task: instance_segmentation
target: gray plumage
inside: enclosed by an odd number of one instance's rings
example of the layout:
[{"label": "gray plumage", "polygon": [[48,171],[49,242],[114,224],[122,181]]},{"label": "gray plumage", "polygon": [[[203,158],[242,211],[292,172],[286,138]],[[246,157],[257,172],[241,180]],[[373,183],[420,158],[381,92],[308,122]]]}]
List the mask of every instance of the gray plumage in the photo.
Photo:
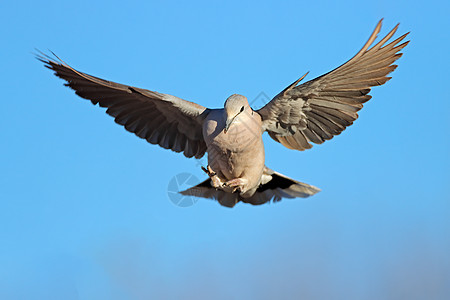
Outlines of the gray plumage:
[{"label": "gray plumage", "polygon": [[313,143],[320,144],[339,134],[355,121],[358,117],[357,113],[371,97],[368,93],[371,87],[384,84],[391,78],[386,76],[398,66],[392,64],[403,54],[399,53],[409,42],[399,43],[405,38],[406,34],[388,43],[398,28],[398,25],[376,44],[372,46],[381,28],[381,19],[366,44],[353,58],[334,70],[298,86],[305,75],[282,91],[261,109],[254,111],[249,105],[246,97],[239,95],[232,95],[226,101],[223,109],[209,109],[197,104],[174,96],[111,82],[77,71],[62,61],[43,55],[37,57],[59,77],[67,81],[65,85],[70,87],[81,97],[107,108],[106,112],[129,131],[153,144],[157,144],[164,148],[183,153],[187,157],[200,158],[208,152],[208,166],[203,170],[210,176],[207,180],[181,193],[187,195],[216,199],[222,205],[231,207],[240,201],[257,205],[286,198],[307,197],[320,191],[318,188],[289,178],[266,167],[262,135],[266,130],[271,138],[290,149],[303,150],[311,148]]}]

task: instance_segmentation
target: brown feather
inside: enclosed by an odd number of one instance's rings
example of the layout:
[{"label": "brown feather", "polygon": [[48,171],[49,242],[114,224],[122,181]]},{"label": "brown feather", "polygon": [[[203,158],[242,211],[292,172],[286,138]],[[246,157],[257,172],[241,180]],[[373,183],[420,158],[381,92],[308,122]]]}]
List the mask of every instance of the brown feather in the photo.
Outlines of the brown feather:
[{"label": "brown feather", "polygon": [[[354,122],[358,117],[357,113],[371,97],[369,93],[372,87],[384,84],[392,78],[387,76],[397,68],[393,63],[403,55],[399,53],[410,41],[400,43],[406,38],[407,33],[390,42],[398,28],[398,24],[378,42],[371,47],[380,31],[382,19],[380,21],[360,51],[344,64],[325,74],[298,86],[291,85],[257,112],[261,115],[264,129],[268,131],[271,137],[290,149],[304,150],[306,145],[298,133],[287,130],[291,126],[295,126],[302,132],[306,142],[311,142],[319,144],[339,134]],[[296,115],[301,116],[303,112],[303,117],[296,119],[292,117]],[[295,139],[290,138],[291,134]],[[284,126],[275,126],[279,124]]]},{"label": "brown feather", "polygon": [[77,71],[62,61],[57,61],[48,56],[44,55],[36,57],[48,68],[55,71],[55,75],[65,80],[65,85],[73,89],[77,95],[103,107],[107,108],[106,112],[115,118],[115,122],[123,126],[129,131],[133,132],[138,136],[145,139],[153,144],[158,144],[164,148],[171,149],[178,152],[182,149],[187,157],[202,157],[206,151],[206,146],[203,139],[201,121],[205,116],[206,108],[195,103],[172,96],[112,82]]}]

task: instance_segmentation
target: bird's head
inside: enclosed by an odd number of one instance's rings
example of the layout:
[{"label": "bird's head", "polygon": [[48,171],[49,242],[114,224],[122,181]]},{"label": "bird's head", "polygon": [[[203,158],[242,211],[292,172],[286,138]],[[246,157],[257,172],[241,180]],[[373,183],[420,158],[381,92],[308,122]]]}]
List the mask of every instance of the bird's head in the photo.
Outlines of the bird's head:
[{"label": "bird's head", "polygon": [[251,109],[248,102],[246,97],[238,94],[234,94],[227,98],[224,105],[224,109],[226,120],[224,131],[226,134],[228,130],[231,125],[238,115],[246,111],[251,110]]}]

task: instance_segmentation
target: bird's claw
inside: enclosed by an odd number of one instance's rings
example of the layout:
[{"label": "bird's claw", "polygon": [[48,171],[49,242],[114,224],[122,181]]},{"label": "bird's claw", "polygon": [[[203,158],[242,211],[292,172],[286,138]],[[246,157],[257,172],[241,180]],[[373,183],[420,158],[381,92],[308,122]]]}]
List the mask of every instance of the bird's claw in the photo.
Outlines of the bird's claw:
[{"label": "bird's claw", "polygon": [[216,189],[223,189],[233,192],[231,193],[241,192],[243,186],[246,182],[245,180],[241,178],[237,178],[224,182],[218,177],[216,171],[215,173],[209,165],[206,168],[202,166],[201,167],[202,170],[210,177],[211,181],[211,185]]},{"label": "bird's claw", "polygon": [[202,170],[210,177],[216,176],[217,174],[217,173],[213,171],[209,165],[208,164],[207,168],[206,168],[202,166],[201,167]]},{"label": "bird's claw", "polygon": [[216,190],[223,187],[223,183],[217,175],[217,173],[213,171],[211,167],[208,164],[207,168],[201,166],[201,169],[209,176],[211,180],[211,184]]},{"label": "bird's claw", "polygon": [[236,178],[231,180],[230,180],[224,183],[223,184],[224,187],[231,188],[232,193],[239,192],[243,191],[242,190],[242,187],[245,181],[240,178]]}]

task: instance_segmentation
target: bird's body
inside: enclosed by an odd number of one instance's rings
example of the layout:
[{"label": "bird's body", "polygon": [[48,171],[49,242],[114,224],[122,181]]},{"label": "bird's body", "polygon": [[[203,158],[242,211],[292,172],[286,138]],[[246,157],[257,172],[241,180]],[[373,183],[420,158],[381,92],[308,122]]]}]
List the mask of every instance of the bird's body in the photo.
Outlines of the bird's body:
[{"label": "bird's body", "polygon": [[302,84],[297,85],[307,74],[290,85],[259,110],[253,110],[244,96],[235,94],[227,99],[223,109],[209,109],[200,105],[174,96],[107,81],[78,71],[61,61],[56,61],[46,55],[37,57],[59,77],[67,81],[66,85],[75,90],[76,94],[102,107],[106,107],[108,114],[114,117],[116,122],[135,134],[151,143],[176,152],[183,152],[186,157],[200,158],[208,153],[208,167],[202,169],[209,175],[208,179],[189,189],[181,192],[182,194],[217,199],[221,205],[231,207],[240,201],[253,204],[261,204],[286,198],[307,197],[319,192],[318,188],[295,180],[274,171],[265,166],[265,156],[262,134],[267,131],[269,136],[289,149],[304,150],[312,147],[311,143],[320,144],[338,135],[355,121],[358,117],[357,113],[371,97],[368,93],[371,87],[384,84],[390,79],[387,75],[398,67],[393,64],[402,54],[398,52],[406,46],[409,42],[399,43],[405,38],[407,33],[387,44],[396,31],[398,25],[376,44],[372,46],[381,28],[381,20],[365,45],[353,58],[334,70]]},{"label": "bird's body", "polygon": [[[242,183],[239,187],[240,192],[243,197],[249,197],[253,195],[261,182],[261,178],[263,173],[265,157],[261,126],[262,126],[261,117],[249,107],[244,111],[233,121],[233,125],[225,133],[224,129],[226,125],[226,112],[224,109],[212,110],[204,122],[203,127],[203,132],[207,146],[208,160],[208,164],[214,173],[216,173],[221,182],[227,182],[237,178],[241,179]],[[244,96],[236,95],[232,95],[241,97],[247,101]]]}]

